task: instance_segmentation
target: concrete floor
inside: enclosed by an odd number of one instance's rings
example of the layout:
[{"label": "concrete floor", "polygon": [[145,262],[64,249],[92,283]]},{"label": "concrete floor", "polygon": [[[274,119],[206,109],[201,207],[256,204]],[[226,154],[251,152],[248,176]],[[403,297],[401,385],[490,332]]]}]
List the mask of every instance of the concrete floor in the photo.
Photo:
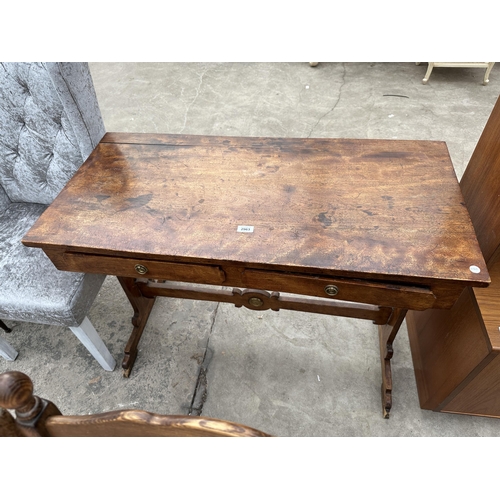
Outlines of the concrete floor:
[{"label": "concrete floor", "polygon": [[[155,306],[142,339],[138,358],[130,379],[124,379],[120,368],[111,373],[103,371],[67,328],[12,322],[13,332],[1,335],[21,353],[15,363],[0,359],[0,371],[17,369],[33,377],[37,394],[50,399],[66,414],[84,414],[123,408],[139,408],[164,414],[196,413],[202,404],[201,414],[239,422],[278,436],[500,436],[500,421],[496,419],[434,413],[420,409],[405,324],[396,338],[393,362],[394,402],[390,420],[382,419],[380,392],[381,380],[377,331],[371,322],[284,311],[257,313],[230,305],[160,298]],[[307,62],[271,64],[227,63],[91,63],[90,67],[107,131],[146,132],[245,136],[415,139],[446,141],[459,179],[461,177],[500,91],[500,65],[493,68],[488,86],[481,85],[484,69],[435,68],[427,86],[421,84],[427,66],[411,63],[321,63],[313,69]],[[89,316],[119,364],[131,327],[132,310],[116,279],[108,276]]]}]

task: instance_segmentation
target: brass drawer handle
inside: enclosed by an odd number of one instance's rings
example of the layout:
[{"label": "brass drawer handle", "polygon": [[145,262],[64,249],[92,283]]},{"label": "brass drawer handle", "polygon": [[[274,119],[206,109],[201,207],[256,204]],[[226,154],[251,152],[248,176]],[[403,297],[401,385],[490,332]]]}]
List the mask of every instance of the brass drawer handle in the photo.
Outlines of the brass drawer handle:
[{"label": "brass drawer handle", "polygon": [[148,272],[148,268],[145,266],[141,264],[137,264],[136,266],[135,264],[135,269],[137,272],[138,273],[142,275],[146,274]]},{"label": "brass drawer handle", "polygon": [[325,288],[325,293],[330,296],[334,296],[338,294],[338,287],[334,285],[327,285]]}]

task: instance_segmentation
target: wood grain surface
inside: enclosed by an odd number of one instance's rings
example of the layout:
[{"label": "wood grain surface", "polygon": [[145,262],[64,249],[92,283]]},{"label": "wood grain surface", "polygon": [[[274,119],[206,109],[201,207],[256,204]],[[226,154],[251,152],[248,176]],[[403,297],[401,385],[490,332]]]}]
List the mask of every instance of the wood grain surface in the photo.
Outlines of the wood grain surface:
[{"label": "wood grain surface", "polygon": [[500,191],[500,98],[494,107],[472,155],[468,165],[460,182],[461,189],[474,226],[476,230],[478,240],[486,261],[489,265],[494,256],[495,252],[500,251],[500,199],[498,195]]},{"label": "wood grain surface", "polygon": [[[263,269],[398,281],[423,285],[440,280],[485,287],[490,279],[444,142],[426,141],[252,138],[108,133],[66,187],[23,239],[23,244],[57,250],[188,263],[243,266]],[[239,225],[254,226],[251,233],[236,232]],[[480,267],[478,275],[471,272],[469,266]]]},{"label": "wood grain surface", "polygon": [[240,424],[216,419],[183,415],[160,415],[140,410],[119,410],[96,415],[52,417],[47,423],[47,427],[51,436],[56,437],[270,437],[267,433]]},{"label": "wood grain surface", "polygon": [[478,367],[482,367],[490,354],[489,342],[485,333],[483,323],[476,311],[477,307],[471,288],[466,288],[451,310],[430,310],[417,313],[410,311],[406,319],[421,409],[437,410],[448,402],[473,378]]},{"label": "wood grain surface", "polygon": [[460,184],[482,251],[487,262],[491,283],[488,288],[466,288],[450,311],[431,310],[423,312],[410,311],[406,319],[421,408],[431,410],[476,415],[500,417],[500,204],[500,99],[498,99],[478,142]]},{"label": "wood grain surface", "polygon": [[[183,415],[162,415],[141,410],[120,410],[91,415],[63,416],[52,402],[34,395],[32,381],[25,373],[14,371],[0,373],[0,437],[174,437],[269,437],[269,435],[261,431],[241,424],[214,418]],[[2,409],[15,410],[15,419]]]},{"label": "wood grain surface", "polygon": [[487,337],[491,345],[491,348],[500,352],[500,259],[488,267],[491,279],[491,283],[489,287],[485,289],[474,288],[472,291],[475,297],[484,325],[486,329]]}]

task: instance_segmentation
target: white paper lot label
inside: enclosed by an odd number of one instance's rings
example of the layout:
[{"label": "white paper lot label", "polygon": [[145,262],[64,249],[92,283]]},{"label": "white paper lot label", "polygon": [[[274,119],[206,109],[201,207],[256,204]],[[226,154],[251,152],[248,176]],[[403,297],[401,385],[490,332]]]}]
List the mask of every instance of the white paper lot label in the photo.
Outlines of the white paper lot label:
[{"label": "white paper lot label", "polygon": [[253,233],[254,229],[254,226],[247,226],[241,225],[237,227],[237,232],[246,233]]}]

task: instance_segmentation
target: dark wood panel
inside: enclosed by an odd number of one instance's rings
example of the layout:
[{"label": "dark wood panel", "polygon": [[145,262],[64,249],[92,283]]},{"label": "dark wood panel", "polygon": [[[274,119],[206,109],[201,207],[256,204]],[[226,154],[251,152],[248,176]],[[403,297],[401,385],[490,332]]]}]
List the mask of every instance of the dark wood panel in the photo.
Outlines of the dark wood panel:
[{"label": "dark wood panel", "polygon": [[293,293],[310,295],[328,298],[327,287],[334,286],[336,294],[331,296],[338,300],[344,300],[384,306],[405,307],[411,306],[415,309],[425,309],[433,307],[436,298],[430,290],[423,287],[414,287],[388,284],[364,280],[352,280],[329,277],[307,276],[295,274],[276,273],[254,270],[245,270],[243,274],[243,280],[246,286],[268,290],[278,290]]},{"label": "dark wood panel", "polygon": [[500,259],[489,266],[489,271],[492,282],[488,288],[484,289],[474,288],[473,290],[488,337],[492,349],[500,349],[500,263]]},{"label": "dark wood panel", "polygon": [[76,271],[136,278],[160,279],[220,285],[225,281],[225,274],[219,266],[200,265],[158,261],[143,259],[134,259],[67,252],[61,253],[49,252],[50,257],[60,270]]},{"label": "dark wood panel", "polygon": [[486,289],[474,288],[464,291],[458,303],[449,311],[410,312],[407,318],[410,341],[420,402],[423,408],[439,411],[500,417],[500,359],[498,355],[500,345],[500,165],[500,99],[495,106],[472,156],[460,184],[481,247],[487,261],[492,284]]},{"label": "dark wood panel", "polygon": [[466,386],[447,404],[440,411],[465,414],[469,414],[495,417],[500,418],[500,358],[497,351],[493,351],[489,357],[488,362]]},{"label": "dark wood panel", "polygon": [[488,262],[500,246],[500,154],[500,100],[498,100],[489,118],[475,149],[460,183],[464,198],[477,234],[478,240],[486,261]]},{"label": "dark wood panel", "polygon": [[407,315],[407,325],[421,408],[435,410],[445,404],[474,376],[474,372],[489,355],[491,350],[484,326],[478,314],[478,308],[471,290],[466,288],[451,310],[432,310],[421,312],[409,311]]}]

